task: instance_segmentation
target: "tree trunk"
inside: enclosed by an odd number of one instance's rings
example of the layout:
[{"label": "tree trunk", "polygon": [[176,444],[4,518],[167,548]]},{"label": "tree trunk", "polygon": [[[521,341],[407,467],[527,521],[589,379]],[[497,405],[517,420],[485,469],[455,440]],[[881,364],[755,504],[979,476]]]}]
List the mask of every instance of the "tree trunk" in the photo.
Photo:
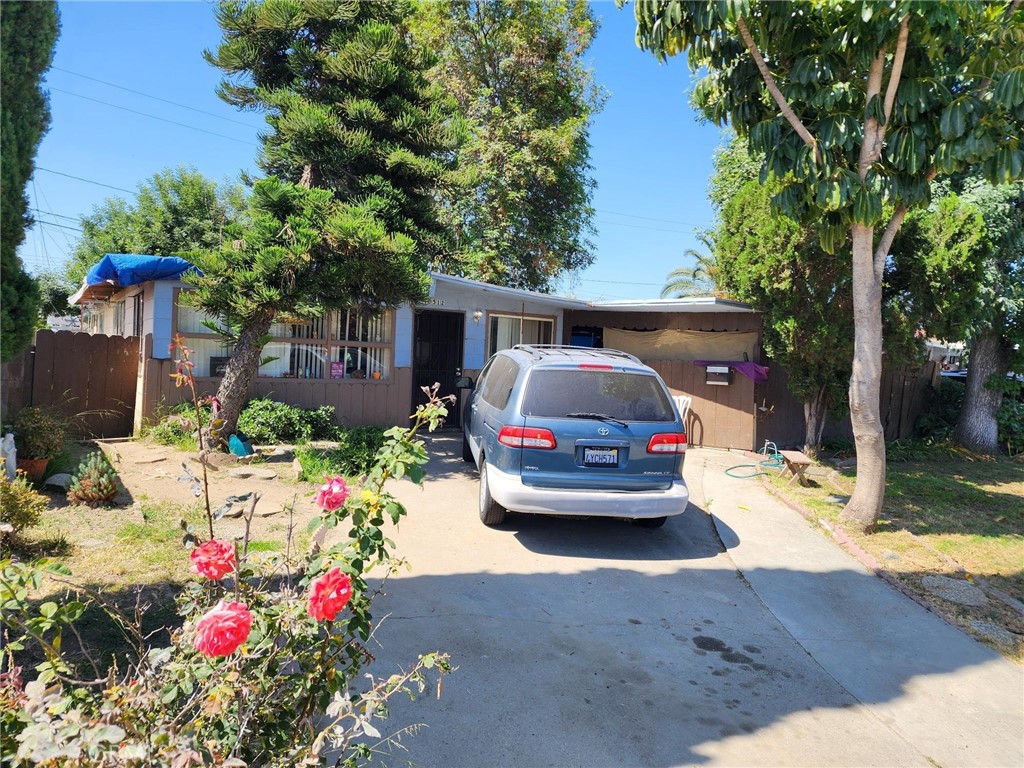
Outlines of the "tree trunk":
[{"label": "tree trunk", "polygon": [[809,457],[816,458],[820,450],[821,438],[827,415],[827,407],[825,403],[825,387],[821,387],[818,391],[814,399],[804,403],[805,427],[805,439],[803,451]]},{"label": "tree trunk", "polygon": [[1002,403],[1004,393],[987,388],[986,383],[992,375],[1005,376],[1009,369],[1008,355],[998,332],[990,330],[972,339],[965,396],[954,434],[954,442],[972,451],[985,454],[999,454],[997,413]]},{"label": "tree trunk", "polygon": [[248,400],[250,386],[258,370],[262,352],[261,341],[269,331],[273,319],[269,317],[243,326],[233,351],[228,361],[217,395],[221,405],[220,416],[224,422],[221,433],[225,441],[236,431],[239,415]]},{"label": "tree trunk", "polygon": [[850,411],[857,456],[857,475],[853,495],[841,514],[842,521],[861,532],[873,529],[881,510],[885,487],[885,442],[879,414],[882,353],[881,283],[875,275],[873,260],[873,228],[855,223],[852,227],[853,255],[854,357],[849,394]]}]

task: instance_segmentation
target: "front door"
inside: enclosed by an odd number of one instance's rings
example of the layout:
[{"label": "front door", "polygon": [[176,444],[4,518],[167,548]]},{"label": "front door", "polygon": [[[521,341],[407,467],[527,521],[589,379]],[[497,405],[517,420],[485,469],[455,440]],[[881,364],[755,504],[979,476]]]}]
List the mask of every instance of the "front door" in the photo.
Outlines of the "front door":
[{"label": "front door", "polygon": [[[414,335],[413,382],[413,405],[425,404],[427,399],[421,388],[425,386],[431,386],[436,382],[440,383],[439,396],[458,394],[455,388],[456,379],[461,373],[463,362],[464,336],[464,317],[463,313],[425,310],[416,313]],[[448,406],[449,414],[445,426],[459,427],[461,423],[459,408]]]}]

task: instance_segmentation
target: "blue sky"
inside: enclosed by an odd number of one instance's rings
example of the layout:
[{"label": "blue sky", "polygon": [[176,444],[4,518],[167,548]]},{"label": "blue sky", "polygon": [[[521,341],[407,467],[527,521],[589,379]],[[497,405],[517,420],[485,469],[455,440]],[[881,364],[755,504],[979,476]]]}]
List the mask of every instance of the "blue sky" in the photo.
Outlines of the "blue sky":
[{"label": "blue sky", "polygon": [[[46,83],[50,93],[53,123],[38,152],[36,173],[28,188],[37,223],[19,252],[30,272],[59,269],[78,238],[78,218],[112,195],[130,199],[139,184],[167,166],[190,165],[213,179],[236,179],[242,170],[256,172],[257,132],[264,123],[260,114],[239,112],[215,97],[220,73],[202,60],[202,49],[215,46],[220,38],[211,4],[204,2],[61,2],[61,32]],[[594,118],[591,136],[597,230],[595,264],[581,274],[573,292],[583,299],[656,297],[668,271],[687,262],[682,252],[698,245],[692,233],[712,220],[706,190],[714,150],[723,136],[715,126],[699,124],[686,99],[691,77],[682,59],[662,65],[634,46],[632,9],[617,10],[612,2],[593,4],[603,26],[587,56],[597,79],[610,93],[604,111]]]}]

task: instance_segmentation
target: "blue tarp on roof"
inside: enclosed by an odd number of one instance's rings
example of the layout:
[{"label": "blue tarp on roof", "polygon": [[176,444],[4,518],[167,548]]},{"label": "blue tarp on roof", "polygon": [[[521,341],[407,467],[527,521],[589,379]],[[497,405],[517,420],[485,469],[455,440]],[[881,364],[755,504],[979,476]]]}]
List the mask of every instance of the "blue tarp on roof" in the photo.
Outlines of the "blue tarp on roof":
[{"label": "blue tarp on roof", "polygon": [[134,285],[151,280],[172,280],[195,268],[191,263],[179,257],[163,257],[148,255],[107,254],[88,271],[85,280],[86,285],[99,285],[111,280],[121,287]]}]

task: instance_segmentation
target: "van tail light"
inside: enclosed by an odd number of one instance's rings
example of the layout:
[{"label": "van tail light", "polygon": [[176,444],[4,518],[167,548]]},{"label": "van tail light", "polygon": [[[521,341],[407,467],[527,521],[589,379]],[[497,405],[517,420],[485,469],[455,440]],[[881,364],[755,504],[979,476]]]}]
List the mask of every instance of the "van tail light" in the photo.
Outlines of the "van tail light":
[{"label": "van tail light", "polygon": [[514,448],[529,448],[545,450],[555,449],[557,444],[553,433],[547,429],[512,426],[503,426],[498,435],[498,442],[506,446]]},{"label": "van tail light", "polygon": [[647,452],[658,454],[667,453],[678,454],[685,453],[687,445],[687,438],[685,433],[659,433],[652,436],[647,447]]},{"label": "van tail light", "polygon": [[613,370],[613,366],[609,364],[583,363],[580,363],[578,367],[583,370],[606,370],[610,371]]}]

